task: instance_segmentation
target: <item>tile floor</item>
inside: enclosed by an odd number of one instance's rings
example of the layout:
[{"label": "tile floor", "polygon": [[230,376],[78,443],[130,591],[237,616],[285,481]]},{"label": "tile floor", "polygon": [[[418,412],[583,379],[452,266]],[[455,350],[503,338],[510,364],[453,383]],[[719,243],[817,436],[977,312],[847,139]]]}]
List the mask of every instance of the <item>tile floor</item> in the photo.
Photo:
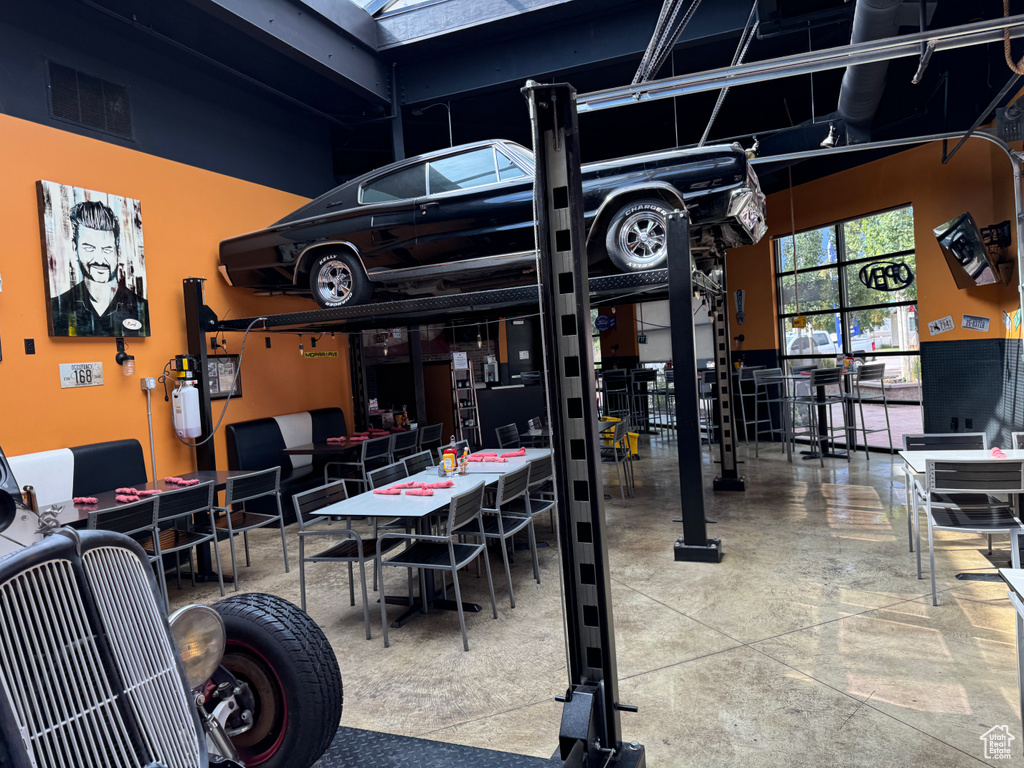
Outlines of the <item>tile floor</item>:
[{"label": "tile floor", "polygon": [[[987,570],[981,537],[942,534],[937,561],[941,605],[931,606],[927,580],[917,581],[907,543],[902,475],[885,455],[843,461],[787,463],[778,445],[762,450],[760,460],[740,447],[747,492],[711,494],[712,458],[704,451],[707,509],[711,534],[723,540],[725,558],[719,565],[673,562],[680,494],[674,451],[666,439],[643,437],[636,498],[620,502],[612,468],[606,512],[621,702],[640,706],[640,714],[622,714],[624,739],[644,743],[650,766],[958,766],[985,764],[982,735],[994,726],[1007,725],[1016,739],[1012,758],[992,764],[1024,762],[1014,657],[1013,612],[999,583],[956,580],[956,573]],[[374,610],[374,640],[365,641],[360,607],[349,607],[346,570],[328,565],[310,566],[309,611],[329,636],[341,662],[346,692],[344,725],[546,757],[555,752],[561,706],[553,698],[565,691],[566,681],[558,555],[554,546],[540,550],[542,584],[535,584],[525,552],[513,567],[518,608],[510,610],[499,559],[493,559],[499,618],[487,611],[467,617],[470,653],[463,653],[455,614],[435,612],[391,633],[392,647],[384,649]],[[292,573],[283,574],[279,539],[273,531],[253,536],[253,567],[241,569],[241,589],[274,592],[298,603],[297,546],[292,535]],[[171,585],[172,600],[217,600],[215,586],[177,592]],[[463,580],[466,599],[486,603],[485,582],[471,575]],[[405,577],[388,572],[387,591],[402,593]],[[539,539],[556,543],[547,524],[539,525]]]}]

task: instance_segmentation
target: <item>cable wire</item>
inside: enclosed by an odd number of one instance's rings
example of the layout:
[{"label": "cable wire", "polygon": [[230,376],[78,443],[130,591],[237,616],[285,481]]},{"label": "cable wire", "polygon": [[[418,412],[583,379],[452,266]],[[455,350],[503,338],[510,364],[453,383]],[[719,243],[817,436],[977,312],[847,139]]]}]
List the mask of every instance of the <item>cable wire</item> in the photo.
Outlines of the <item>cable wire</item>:
[{"label": "cable wire", "polygon": [[[757,7],[756,1],[752,7],[735,52],[730,66],[736,66],[743,62],[751,42],[755,35],[759,25],[759,20],[755,22]],[[702,147],[706,142],[712,127],[731,88],[727,86],[720,90],[716,103],[704,132],[697,146]]]}]

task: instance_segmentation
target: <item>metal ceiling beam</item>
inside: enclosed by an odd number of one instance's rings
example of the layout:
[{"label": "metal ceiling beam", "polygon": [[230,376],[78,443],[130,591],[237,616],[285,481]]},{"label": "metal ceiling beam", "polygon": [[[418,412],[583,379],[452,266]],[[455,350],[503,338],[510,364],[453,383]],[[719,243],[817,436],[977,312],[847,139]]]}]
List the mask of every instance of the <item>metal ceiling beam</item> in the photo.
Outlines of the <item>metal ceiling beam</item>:
[{"label": "metal ceiling beam", "polygon": [[834,69],[846,68],[851,65],[884,61],[899,58],[920,56],[922,43],[933,45],[935,52],[983,44],[1002,42],[1004,29],[1009,29],[1011,38],[1024,37],[1024,15],[1008,17],[881,40],[854,44],[729,67],[579,95],[578,110],[580,114],[632,104],[739,86]]},{"label": "metal ceiling beam", "polygon": [[[428,57],[411,59],[408,65],[399,64],[400,102],[406,105],[443,100],[451,97],[521,84],[527,79],[550,78],[565,79],[568,71],[598,67],[629,59],[638,60],[650,40],[657,12],[641,13],[637,4],[629,2],[605,13],[586,14],[567,22],[537,25],[527,33],[503,38],[486,38],[479,42],[471,40],[454,50],[433,53]],[[736,38],[744,27],[750,8],[749,0],[717,0],[702,5],[681,37],[677,62],[682,60],[686,46],[718,39]]]},{"label": "metal ceiling beam", "polygon": [[[319,15],[285,0],[187,0],[195,6],[335,82],[372,103],[383,105],[390,103],[388,69],[372,51],[366,49],[357,34],[336,26],[334,20],[326,21]],[[313,3],[312,7],[328,3]]]},{"label": "metal ceiling beam", "polygon": [[361,8],[352,1],[339,2],[335,0],[296,0],[322,16],[337,26],[347,34],[371,50],[375,50],[377,46],[377,29],[375,20],[368,9]]}]

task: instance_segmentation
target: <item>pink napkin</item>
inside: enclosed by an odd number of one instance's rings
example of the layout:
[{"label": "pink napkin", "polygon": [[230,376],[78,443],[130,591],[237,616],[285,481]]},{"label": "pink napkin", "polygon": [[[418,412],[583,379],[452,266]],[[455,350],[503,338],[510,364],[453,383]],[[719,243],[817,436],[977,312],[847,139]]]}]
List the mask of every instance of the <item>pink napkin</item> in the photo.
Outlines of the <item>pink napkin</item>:
[{"label": "pink napkin", "polygon": [[425,484],[421,487],[428,489],[443,489],[450,488],[454,486],[454,482],[450,480]]},{"label": "pink napkin", "polygon": [[142,499],[137,495],[119,494],[115,496],[115,501],[122,503],[139,501]]},{"label": "pink napkin", "polygon": [[994,447],[991,451],[992,458],[1001,459],[1007,458],[1006,454],[998,447]]},{"label": "pink napkin", "polygon": [[353,443],[366,441],[370,438],[366,437],[360,437],[354,436],[350,438],[349,442],[353,442]]},{"label": "pink napkin", "polygon": [[366,432],[356,432],[352,433],[351,437],[368,437],[370,433]]},{"label": "pink napkin", "polygon": [[382,495],[399,495],[403,492],[401,490],[394,488],[380,488],[373,490],[373,494]]},{"label": "pink napkin", "polygon": [[501,454],[502,457],[521,457],[526,455],[526,448],[521,448],[516,451]]},{"label": "pink napkin", "polygon": [[398,489],[418,488],[424,486],[424,484],[419,482],[413,481],[405,481],[407,482],[394,484],[389,488]]},{"label": "pink napkin", "polygon": [[98,504],[98,498],[94,497],[74,497],[72,501],[74,505],[93,505]]},{"label": "pink napkin", "polygon": [[131,487],[122,487],[115,490],[115,494],[130,495],[138,495],[139,493],[138,489]]},{"label": "pink napkin", "polygon": [[497,452],[493,451],[479,451],[472,454],[470,458],[473,456],[481,457],[492,456],[497,456]]},{"label": "pink napkin", "polygon": [[344,442],[348,439],[342,435],[338,437],[328,437],[326,440],[327,443],[339,443]]},{"label": "pink napkin", "polygon": [[492,456],[488,456],[484,458],[484,462],[493,463],[507,463],[509,459],[502,457]]},{"label": "pink napkin", "polygon": [[485,457],[476,455],[471,455],[467,457],[467,461],[472,462],[482,462]]},{"label": "pink napkin", "polygon": [[420,488],[407,490],[405,492],[406,495],[422,496],[430,496],[434,495],[434,491],[428,488]]},{"label": "pink napkin", "polygon": [[394,427],[390,429],[390,432],[395,433],[399,433],[409,431],[405,428],[401,427]]},{"label": "pink napkin", "polygon": [[368,433],[371,436],[381,436],[389,434],[388,430],[376,429],[370,429]]},{"label": "pink napkin", "polygon": [[[186,480],[180,477],[172,476],[164,477],[164,481],[169,484],[173,484],[183,486],[190,486],[199,484],[200,480],[194,479]],[[121,488],[117,490],[120,492]]]},{"label": "pink napkin", "polygon": [[143,490],[139,491],[135,494],[141,497],[146,497],[156,495],[163,492],[159,490]]}]

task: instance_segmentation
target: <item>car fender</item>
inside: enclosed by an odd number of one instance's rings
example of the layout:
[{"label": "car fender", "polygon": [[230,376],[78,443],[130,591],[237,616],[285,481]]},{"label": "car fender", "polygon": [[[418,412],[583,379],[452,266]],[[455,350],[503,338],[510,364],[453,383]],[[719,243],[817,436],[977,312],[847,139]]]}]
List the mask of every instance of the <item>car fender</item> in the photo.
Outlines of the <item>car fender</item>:
[{"label": "car fender", "polygon": [[588,247],[594,232],[601,231],[606,220],[614,210],[617,210],[626,197],[638,197],[644,194],[653,193],[657,196],[664,199],[678,209],[685,207],[683,196],[676,187],[666,182],[643,182],[622,187],[615,190],[602,202],[597,211],[587,234],[586,243]]},{"label": "car fender", "polygon": [[361,254],[356,246],[349,242],[341,240],[332,240],[313,243],[302,251],[297,259],[296,259],[292,277],[293,285],[300,287],[298,280],[300,276],[304,271],[308,273],[308,265],[320,250],[332,246],[340,246],[349,249],[359,260],[366,275],[366,265]]}]

